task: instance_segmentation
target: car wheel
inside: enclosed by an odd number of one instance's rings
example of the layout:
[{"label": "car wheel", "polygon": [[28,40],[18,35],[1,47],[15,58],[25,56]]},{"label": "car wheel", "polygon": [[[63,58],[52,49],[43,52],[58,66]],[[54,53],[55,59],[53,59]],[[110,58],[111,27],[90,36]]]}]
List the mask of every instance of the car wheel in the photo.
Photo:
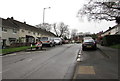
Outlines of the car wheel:
[{"label": "car wheel", "polygon": [[82,49],[84,52],[86,50],[83,46]]},{"label": "car wheel", "polygon": [[54,46],[52,45],[54,44],[50,44],[50,47]]},{"label": "car wheel", "polygon": [[97,50],[97,47],[94,47],[94,50]]}]

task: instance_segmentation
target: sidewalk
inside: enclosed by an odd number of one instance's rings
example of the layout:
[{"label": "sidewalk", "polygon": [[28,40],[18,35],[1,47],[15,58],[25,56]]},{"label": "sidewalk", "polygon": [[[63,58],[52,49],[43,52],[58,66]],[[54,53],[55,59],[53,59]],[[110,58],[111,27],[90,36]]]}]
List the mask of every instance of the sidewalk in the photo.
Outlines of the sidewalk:
[{"label": "sidewalk", "polygon": [[118,59],[119,58],[115,58],[118,57],[118,55],[119,49],[116,49],[112,48],[99,45],[97,45],[98,49],[107,57],[111,60],[113,61],[117,61]]},{"label": "sidewalk", "polygon": [[[76,67],[76,71],[74,75],[73,81],[75,81],[77,79],[82,79],[80,80],[85,79],[117,79],[118,77],[118,49],[115,49],[99,45],[97,45],[98,49],[96,50],[99,52],[105,57],[107,58],[103,60],[104,59],[98,59],[96,62],[92,61],[94,62],[89,61],[91,62],[88,61],[84,62],[78,62]],[[85,70],[86,74],[78,74],[83,71],[79,71],[81,70]]]}]

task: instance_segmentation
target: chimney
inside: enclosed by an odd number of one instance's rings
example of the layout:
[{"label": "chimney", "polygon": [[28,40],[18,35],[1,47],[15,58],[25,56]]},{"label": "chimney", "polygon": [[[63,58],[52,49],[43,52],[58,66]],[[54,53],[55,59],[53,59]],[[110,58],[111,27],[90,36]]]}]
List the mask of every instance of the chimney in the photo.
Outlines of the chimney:
[{"label": "chimney", "polygon": [[15,18],[11,17],[12,20],[15,20],[13,19]]},{"label": "chimney", "polygon": [[24,21],[24,24],[26,24],[26,21]]},{"label": "chimney", "polygon": [[108,28],[111,29],[111,27]]}]

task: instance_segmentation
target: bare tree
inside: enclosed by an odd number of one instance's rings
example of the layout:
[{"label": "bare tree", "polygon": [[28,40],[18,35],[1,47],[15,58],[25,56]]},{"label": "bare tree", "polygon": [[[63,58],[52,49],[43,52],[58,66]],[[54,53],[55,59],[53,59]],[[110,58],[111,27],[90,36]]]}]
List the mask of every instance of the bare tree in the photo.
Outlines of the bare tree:
[{"label": "bare tree", "polygon": [[38,28],[40,28],[44,30],[49,31],[51,30],[51,24],[45,23],[43,24],[39,24],[35,26]]},{"label": "bare tree", "polygon": [[59,25],[54,24],[54,30],[57,36],[60,37],[65,37],[63,36],[68,35],[69,32],[68,25],[66,25],[62,22],[58,24]]},{"label": "bare tree", "polygon": [[78,30],[76,29],[72,29],[71,33],[71,37],[75,37],[77,34]]},{"label": "bare tree", "polygon": [[88,3],[83,6],[83,8],[78,11],[78,15],[77,16],[82,18],[82,17],[86,15],[87,16],[89,21],[92,20],[101,20],[114,21],[115,20],[117,24],[120,24],[120,0],[106,0],[106,2],[103,0],[100,1],[100,0],[98,0],[100,2],[96,2],[98,1],[96,0],[90,0]]}]

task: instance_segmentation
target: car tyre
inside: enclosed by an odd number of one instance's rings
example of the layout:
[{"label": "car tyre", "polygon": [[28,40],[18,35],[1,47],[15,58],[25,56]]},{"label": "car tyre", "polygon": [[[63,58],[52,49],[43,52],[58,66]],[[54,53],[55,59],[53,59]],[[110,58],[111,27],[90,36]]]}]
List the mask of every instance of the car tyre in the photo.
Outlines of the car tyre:
[{"label": "car tyre", "polygon": [[52,44],[48,45],[51,47],[54,45]]},{"label": "car tyre", "polygon": [[97,47],[94,47],[94,50],[97,50]]},{"label": "car tyre", "polygon": [[86,50],[83,46],[82,49],[83,51],[87,51]]}]

